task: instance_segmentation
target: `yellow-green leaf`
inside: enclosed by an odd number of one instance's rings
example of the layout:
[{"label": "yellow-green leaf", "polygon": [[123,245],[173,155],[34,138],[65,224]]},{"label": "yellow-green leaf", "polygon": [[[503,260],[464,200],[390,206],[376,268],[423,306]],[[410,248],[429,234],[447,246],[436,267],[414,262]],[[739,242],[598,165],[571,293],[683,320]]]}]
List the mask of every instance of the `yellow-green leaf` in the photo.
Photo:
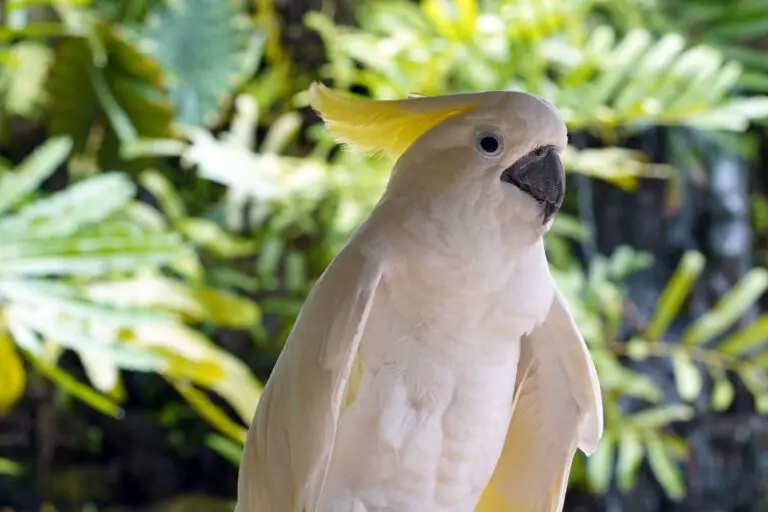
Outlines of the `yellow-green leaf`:
[{"label": "yellow-green leaf", "polygon": [[92,299],[118,305],[151,308],[160,308],[180,313],[191,321],[207,321],[223,327],[247,328],[257,323],[260,317],[260,310],[254,302],[231,293],[207,288],[191,286],[181,282],[157,276],[145,276],[131,279],[98,283],[89,287],[87,293]]},{"label": "yellow-green leaf", "polygon": [[678,393],[683,400],[689,402],[693,401],[700,395],[702,387],[702,378],[700,373],[692,359],[685,353],[678,352],[672,356],[672,364]]},{"label": "yellow-green leaf", "polygon": [[16,476],[22,474],[22,466],[18,463],[12,460],[6,458],[0,457],[0,475]]},{"label": "yellow-green leaf", "polygon": [[596,451],[586,460],[588,480],[596,493],[603,494],[608,490],[613,472],[614,455],[616,446],[614,437],[610,433],[606,433],[599,444]]},{"label": "yellow-green leaf", "polygon": [[207,398],[203,392],[195,388],[191,385],[181,382],[171,382],[174,386],[193,408],[207,421],[225,435],[241,444],[245,444],[246,429],[232,421],[229,416]]},{"label": "yellow-green leaf", "polygon": [[639,428],[648,429],[657,429],[673,422],[690,420],[693,416],[694,412],[690,406],[683,404],[668,404],[647,409],[627,416],[627,421],[632,425]]},{"label": "yellow-green leaf", "polygon": [[662,442],[660,438],[655,435],[649,435],[646,441],[646,445],[649,463],[652,471],[656,478],[670,498],[676,501],[682,499],[685,494],[685,488],[680,470]]},{"label": "yellow-green leaf", "polygon": [[768,340],[768,314],[762,314],[755,322],[731,335],[721,342],[719,346],[720,350],[726,353],[740,355],[755,349],[763,348]]},{"label": "yellow-green leaf", "polygon": [[8,412],[17,402],[23,394],[26,387],[26,372],[21,360],[7,331],[0,329],[0,415]]},{"label": "yellow-green leaf", "polygon": [[728,379],[726,375],[722,374],[714,377],[713,389],[712,391],[711,404],[714,411],[721,412],[727,410],[733,402],[734,394],[734,388],[732,384]]},{"label": "yellow-green leaf", "polygon": [[768,270],[760,268],[754,268],[747,274],[725,295],[717,302],[714,308],[697,319],[684,333],[682,337],[682,342],[688,344],[702,344],[721,334],[735,323],[761,297],[768,287]]},{"label": "yellow-green leaf", "polygon": [[705,262],[704,256],[695,251],[688,251],[684,255],[674,273],[669,280],[658,300],[652,317],[644,336],[647,340],[656,341],[661,341],[669,326],[681,309],[684,302],[688,296],[696,281],[703,270]]},{"label": "yellow-green leaf", "polygon": [[216,434],[212,434],[206,437],[206,445],[210,448],[215,451],[228,460],[236,467],[240,465],[243,448],[241,444],[234,442],[230,439]]},{"label": "yellow-green leaf", "polygon": [[642,460],[644,451],[643,446],[638,436],[633,433],[629,432],[620,437],[618,445],[617,480],[619,490],[623,491],[627,491],[633,488],[636,480],[637,471]]},{"label": "yellow-green leaf", "polygon": [[34,356],[30,352],[25,352],[25,355],[35,368],[39,372],[48,378],[56,384],[58,388],[64,391],[93,408],[107,415],[118,418],[122,418],[125,412],[115,403],[107,397],[93,390],[62,370],[46,363],[41,359]]}]

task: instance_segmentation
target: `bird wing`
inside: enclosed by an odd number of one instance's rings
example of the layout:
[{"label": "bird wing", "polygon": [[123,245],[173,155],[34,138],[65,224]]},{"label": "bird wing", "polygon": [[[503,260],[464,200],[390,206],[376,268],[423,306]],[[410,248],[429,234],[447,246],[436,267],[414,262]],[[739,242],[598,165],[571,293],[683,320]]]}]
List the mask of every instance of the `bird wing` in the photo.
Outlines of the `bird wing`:
[{"label": "bird wing", "polygon": [[353,243],[345,247],[324,272],[307,298],[261,397],[245,444],[238,480],[238,512],[312,512],[322,490],[333,446],[342,403],[362,335],[382,273],[378,260],[362,253]]},{"label": "bird wing", "polygon": [[577,447],[588,455],[594,452],[602,435],[603,415],[600,390],[593,362],[585,344],[559,290],[555,287],[555,297],[547,317],[536,329],[522,339],[518,376],[512,416],[502,454],[489,484],[475,512],[558,512],[562,509],[572,460]]}]

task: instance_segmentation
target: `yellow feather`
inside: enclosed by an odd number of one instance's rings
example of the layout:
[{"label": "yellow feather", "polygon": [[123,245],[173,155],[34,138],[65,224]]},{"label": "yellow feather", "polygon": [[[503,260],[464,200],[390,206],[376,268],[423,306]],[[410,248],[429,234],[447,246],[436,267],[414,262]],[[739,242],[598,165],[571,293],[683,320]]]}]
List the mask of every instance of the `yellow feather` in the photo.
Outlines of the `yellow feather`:
[{"label": "yellow feather", "polygon": [[312,107],[324,121],[327,129],[336,140],[349,145],[363,152],[382,153],[396,157],[400,155],[423,134],[446,119],[473,109],[475,105],[468,101],[467,95],[459,95],[435,97],[417,97],[400,100],[374,100],[337,94],[320,83],[313,83],[309,89],[310,103]]},{"label": "yellow feather", "polygon": [[364,372],[364,364],[360,355],[358,354],[353,363],[347,385],[344,402],[341,409],[345,410],[350,406],[357,396],[358,389]]},{"label": "yellow feather", "polygon": [[532,508],[515,506],[510,503],[501,493],[496,490],[492,484],[488,484],[485,489],[478,504],[474,510],[474,512],[536,512]]}]

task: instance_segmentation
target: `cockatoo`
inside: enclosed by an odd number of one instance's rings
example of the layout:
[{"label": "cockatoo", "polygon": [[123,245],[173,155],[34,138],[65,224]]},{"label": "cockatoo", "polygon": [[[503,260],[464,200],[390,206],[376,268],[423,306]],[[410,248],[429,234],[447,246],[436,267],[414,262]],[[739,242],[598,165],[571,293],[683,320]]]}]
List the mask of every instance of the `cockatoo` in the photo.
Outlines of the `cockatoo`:
[{"label": "cockatoo", "polygon": [[567,129],[556,108],[538,97],[521,92],[497,91],[389,100],[371,100],[339,94],[315,82],[309,92],[312,105],[336,139],[360,150],[398,157],[383,196],[315,284],[302,309],[261,396],[244,448],[238,483],[238,512],[552,512],[562,510],[572,460],[577,448],[589,455],[595,450],[603,431],[603,413],[597,375],[586,345],[549,270],[543,240],[565,196],[565,175],[560,155],[567,142]]}]

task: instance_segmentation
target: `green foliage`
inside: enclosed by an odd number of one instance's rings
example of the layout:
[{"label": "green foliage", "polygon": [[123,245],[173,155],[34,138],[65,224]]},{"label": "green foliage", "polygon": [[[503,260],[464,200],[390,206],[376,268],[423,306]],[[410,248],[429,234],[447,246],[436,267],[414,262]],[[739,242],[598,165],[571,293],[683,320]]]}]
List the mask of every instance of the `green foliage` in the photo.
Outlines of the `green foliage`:
[{"label": "green foliage", "polygon": [[750,89],[764,93],[768,90],[768,66],[759,45],[768,27],[768,3],[763,0],[741,0],[733,2],[714,2],[707,0],[687,0],[679,2],[661,2],[662,9],[651,18],[662,30],[673,25],[692,39],[701,41],[716,47],[727,57],[738,61],[746,68],[739,80],[739,84]]},{"label": "green foliage", "polygon": [[54,62],[48,76],[47,91],[50,98],[50,108],[47,120],[50,133],[56,135],[63,134],[72,137],[77,153],[96,153],[90,155],[100,168],[119,168],[127,165],[120,151],[142,139],[162,138],[168,136],[173,115],[159,65],[141,53],[111,26],[97,22],[92,25],[92,39],[98,43],[97,49],[88,38],[69,38],[56,46]]},{"label": "green foliage", "polygon": [[[734,388],[730,376],[737,376],[754,395],[757,411],[767,413],[768,359],[762,355],[768,347],[768,322],[765,317],[729,334],[725,334],[768,289],[768,270],[753,269],[709,311],[702,315],[685,329],[677,341],[665,338],[668,328],[682,311],[689,296],[705,267],[704,257],[695,251],[686,253],[659,298],[653,314],[637,335],[627,342],[618,341],[618,328],[626,319],[627,311],[619,284],[629,273],[649,264],[648,258],[622,247],[609,259],[598,258],[591,265],[588,282],[575,269],[555,276],[574,306],[578,323],[589,343],[601,381],[604,398],[606,434],[595,455],[585,461],[588,481],[593,491],[606,492],[614,474],[619,490],[631,490],[642,459],[647,458],[651,470],[672,499],[681,499],[685,491],[678,463],[686,454],[684,440],[664,430],[673,424],[694,419],[694,409],[690,404],[698,400],[706,391],[704,384],[707,375],[712,384],[708,394],[709,408],[721,413],[729,408],[734,397]],[[632,360],[641,361],[651,357],[668,359],[672,366],[679,402],[671,404],[658,383],[643,374],[631,370],[621,363],[619,356],[627,356]],[[637,412],[623,414],[617,399],[631,397],[646,405]]]},{"label": "green foliage", "polygon": [[255,27],[244,11],[245,2],[241,0],[178,0],[172,2],[156,4],[150,13],[146,25],[144,46],[157,60],[167,75],[177,120],[182,123],[191,125],[210,124],[217,122],[231,96],[233,87],[242,82],[253,70],[258,49],[264,39],[254,38],[254,44],[249,41],[249,36]]},{"label": "green foliage", "polygon": [[[166,228],[158,216],[153,223],[135,213],[143,207],[134,202],[136,186],[121,173],[100,173],[51,195],[36,199],[29,196],[63,163],[72,144],[66,139],[53,138],[31,155],[16,171],[3,174],[0,226],[0,325],[3,375],[10,386],[4,386],[1,402],[6,410],[24,389],[24,371],[8,341],[11,337],[38,369],[77,397],[109,415],[120,413],[113,399],[120,396],[120,370],[158,372],[179,387],[186,386],[185,399],[195,392],[187,382],[215,391],[230,403],[244,423],[250,421],[261,386],[237,358],[215,346],[204,336],[185,324],[207,322],[227,327],[248,328],[259,320],[257,305],[236,296],[206,287],[199,282],[201,264],[179,234]],[[62,371],[53,369],[63,349],[76,351],[97,394],[79,385]],[[241,440],[242,427],[226,426],[226,433]],[[187,280],[163,276],[162,267],[173,269]],[[215,417],[211,422],[220,428],[225,423]]]},{"label": "green foliage", "polygon": [[[37,375],[52,381],[58,390],[116,418],[124,414],[124,372],[153,372],[167,381],[194,414],[219,432],[205,434],[204,446],[237,466],[247,425],[262,387],[240,357],[266,377],[311,285],[384,189],[392,162],[347,151],[333,152],[334,144],[318,125],[307,126],[305,85],[312,79],[290,60],[305,58],[305,47],[289,52],[271,1],[258,0],[254,14],[243,0],[16,1],[3,6],[14,21],[0,28],[0,146],[14,149],[21,138],[12,120],[44,126],[50,137],[17,165],[0,158],[0,414],[11,414]],[[641,178],[676,178],[676,170],[626,146],[627,137],[653,125],[680,125],[695,129],[743,131],[750,122],[768,116],[768,97],[734,95],[739,84],[763,91],[765,64],[749,43],[764,22],[762,2],[739,2],[734,8],[701,0],[665,4],[624,0],[533,2],[511,0],[354,1],[356,26],[336,26],[328,11],[307,13],[305,23],[322,39],[327,59],[318,74],[339,89],[361,86],[376,99],[485,89],[519,89],[539,94],[560,108],[571,132],[598,137],[605,147],[568,147],[563,155],[566,168],[633,191]],[[697,410],[723,412],[732,405],[739,380],[751,391],[759,412],[768,413],[768,318],[764,315],[742,328],[733,327],[768,289],[768,272],[756,268],[678,336],[669,334],[707,265],[702,254],[685,254],[649,318],[637,318],[622,285],[629,275],[652,264],[650,256],[622,247],[609,257],[597,256],[584,268],[574,257],[573,246],[591,235],[571,212],[562,212],[545,242],[554,275],[567,297],[597,365],[605,403],[605,437],[592,458],[577,457],[571,481],[599,493],[631,490],[644,463],[673,500],[687,492],[679,467],[688,450],[674,426],[694,419]],[[678,396],[666,396],[659,383],[631,364],[653,357],[671,366]],[[168,508],[232,506],[194,495],[163,503]],[[249,344],[233,353],[219,345],[220,334],[229,330],[245,333]],[[764,197],[753,201],[756,228],[768,224]],[[18,475],[23,468],[9,459],[0,459],[0,474]],[[66,350],[77,354],[84,377],[61,357]],[[623,342],[622,326],[634,326],[638,334]],[[217,406],[220,397],[232,411]]]}]

